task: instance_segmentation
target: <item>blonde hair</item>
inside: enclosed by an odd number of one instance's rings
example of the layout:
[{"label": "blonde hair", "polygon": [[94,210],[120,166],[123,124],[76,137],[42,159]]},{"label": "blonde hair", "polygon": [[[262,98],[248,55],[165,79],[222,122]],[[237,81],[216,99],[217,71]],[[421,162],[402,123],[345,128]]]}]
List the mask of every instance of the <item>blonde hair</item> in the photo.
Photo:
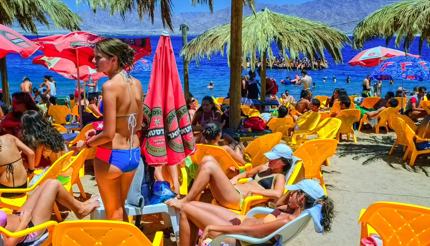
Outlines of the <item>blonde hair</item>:
[{"label": "blonde hair", "polygon": [[110,57],[112,57],[116,56],[118,59],[118,65],[122,68],[131,67],[133,64],[135,51],[127,44],[118,39],[114,38],[106,38],[96,43],[95,49],[99,52],[100,52]]}]

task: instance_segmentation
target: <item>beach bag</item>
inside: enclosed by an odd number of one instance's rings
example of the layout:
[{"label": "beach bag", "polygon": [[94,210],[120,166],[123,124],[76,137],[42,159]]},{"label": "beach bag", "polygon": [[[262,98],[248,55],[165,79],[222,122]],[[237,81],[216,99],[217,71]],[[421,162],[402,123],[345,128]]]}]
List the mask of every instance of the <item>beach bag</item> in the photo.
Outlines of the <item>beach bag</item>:
[{"label": "beach bag", "polygon": [[175,197],[177,195],[171,190],[169,182],[165,181],[156,181],[153,183],[152,190],[152,195],[149,202],[151,205],[161,203],[165,201]]},{"label": "beach bag", "polygon": [[262,131],[266,129],[266,125],[264,121],[264,120],[259,117],[251,117],[247,119],[245,119],[244,123],[244,127],[252,129],[254,131]]},{"label": "beach bag", "polygon": [[275,95],[277,94],[279,89],[277,84],[275,80],[273,78],[272,81],[274,86],[271,91],[270,93],[271,95]]}]

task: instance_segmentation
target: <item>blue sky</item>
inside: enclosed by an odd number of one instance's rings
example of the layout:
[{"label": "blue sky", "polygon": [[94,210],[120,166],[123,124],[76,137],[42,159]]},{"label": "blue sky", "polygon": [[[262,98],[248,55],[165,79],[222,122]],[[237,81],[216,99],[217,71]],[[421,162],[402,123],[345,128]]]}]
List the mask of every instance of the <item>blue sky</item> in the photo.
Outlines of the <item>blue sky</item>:
[{"label": "blue sky", "polygon": [[[172,0],[173,4],[173,10],[175,13],[188,12],[200,12],[209,11],[207,5],[200,5],[192,6],[191,0]],[[297,4],[309,1],[311,0],[275,0],[277,1],[271,0],[255,0],[256,3],[266,3],[282,5],[285,4]],[[78,6],[76,3],[76,0],[63,0],[73,11],[85,9],[87,5],[85,0],[81,0],[81,2]],[[214,0],[214,10],[223,9],[230,6],[232,0]]]}]

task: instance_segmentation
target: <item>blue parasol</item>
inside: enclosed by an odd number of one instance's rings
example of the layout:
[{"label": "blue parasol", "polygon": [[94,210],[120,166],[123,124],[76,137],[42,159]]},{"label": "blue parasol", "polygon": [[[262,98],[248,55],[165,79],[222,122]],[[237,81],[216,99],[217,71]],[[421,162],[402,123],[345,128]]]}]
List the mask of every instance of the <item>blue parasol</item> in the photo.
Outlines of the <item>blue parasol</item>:
[{"label": "blue parasol", "polygon": [[417,58],[409,56],[399,56],[397,57],[389,58],[376,67],[371,74],[371,77],[378,80],[389,80],[393,79],[400,80],[416,80],[421,81],[430,79],[430,63],[424,60]]}]

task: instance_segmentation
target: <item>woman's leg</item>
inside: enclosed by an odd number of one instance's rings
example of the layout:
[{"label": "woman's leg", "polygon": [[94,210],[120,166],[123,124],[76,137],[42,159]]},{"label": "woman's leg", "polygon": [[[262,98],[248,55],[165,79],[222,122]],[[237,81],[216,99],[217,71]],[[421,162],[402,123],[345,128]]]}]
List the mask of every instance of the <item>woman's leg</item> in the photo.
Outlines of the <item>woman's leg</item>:
[{"label": "woman's leg", "polygon": [[115,166],[102,161],[96,158],[94,164],[95,175],[99,190],[105,209],[107,219],[116,220],[123,220],[124,215],[123,210],[124,203],[120,201],[122,196],[121,191],[121,178],[122,172]]},{"label": "woman's leg", "polygon": [[206,187],[209,183],[213,197],[223,206],[235,209],[241,208],[240,207],[241,196],[234,186],[232,185],[230,181],[214,158],[210,156],[205,156],[202,161],[200,165],[198,174],[187,196],[182,201],[187,202],[195,200]]},{"label": "woman's leg", "polygon": [[179,195],[180,184],[179,183],[178,166],[179,165],[169,165],[171,166],[167,166],[168,170],[169,173],[173,183],[174,189],[173,191],[178,195]]},{"label": "woman's leg", "polygon": [[[86,202],[81,202],[77,200],[68,192],[64,188],[61,183],[57,180],[47,180],[40,188],[39,187],[40,191],[35,198],[30,198],[29,201],[33,206],[32,209],[32,222],[36,225],[45,222],[51,218],[52,210],[53,206],[56,201],[60,203],[70,209],[76,214],[78,218],[82,218],[86,216],[97,207],[99,206],[98,201],[94,198],[93,198]],[[28,209],[29,207],[24,206],[23,209]]]},{"label": "woman's leg", "polygon": [[131,184],[135,173],[135,171],[133,171],[131,172],[123,173],[120,178],[121,186],[121,204],[123,204],[122,209],[123,207],[123,221],[128,221],[127,214],[124,207],[125,201],[127,198],[127,197],[129,190]]}]

